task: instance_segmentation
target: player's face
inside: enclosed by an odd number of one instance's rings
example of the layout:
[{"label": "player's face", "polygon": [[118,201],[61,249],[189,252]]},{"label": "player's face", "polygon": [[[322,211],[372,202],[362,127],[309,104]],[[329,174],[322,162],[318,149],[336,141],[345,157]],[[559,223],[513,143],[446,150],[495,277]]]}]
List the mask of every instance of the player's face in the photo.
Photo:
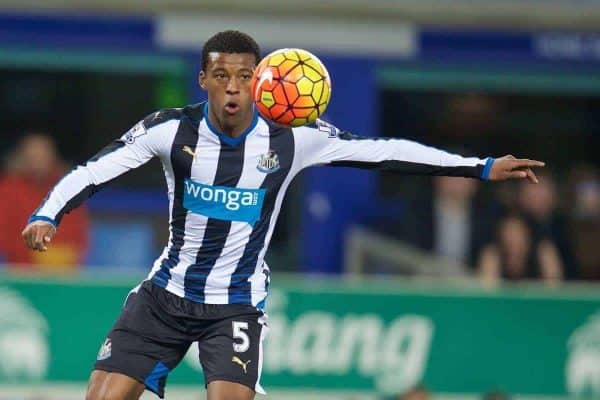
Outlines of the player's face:
[{"label": "player's face", "polygon": [[221,53],[215,52],[209,54],[209,60],[206,67],[206,71],[201,71],[199,78],[200,86],[208,92],[208,97],[211,120],[225,133],[239,135],[251,123],[254,111],[251,93],[251,78],[257,61],[254,55],[250,53]]}]

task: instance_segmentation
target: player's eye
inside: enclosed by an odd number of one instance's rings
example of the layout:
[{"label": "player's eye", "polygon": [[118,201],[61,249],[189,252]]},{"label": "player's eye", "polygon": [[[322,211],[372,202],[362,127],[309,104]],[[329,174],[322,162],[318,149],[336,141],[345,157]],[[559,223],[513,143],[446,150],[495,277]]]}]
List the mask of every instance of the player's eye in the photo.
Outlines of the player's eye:
[{"label": "player's eye", "polygon": [[250,74],[242,74],[241,77],[242,80],[250,80],[252,77],[252,75]]},{"label": "player's eye", "polygon": [[213,76],[217,79],[222,80],[220,79],[225,79],[226,77],[227,76],[223,73],[217,73]]}]

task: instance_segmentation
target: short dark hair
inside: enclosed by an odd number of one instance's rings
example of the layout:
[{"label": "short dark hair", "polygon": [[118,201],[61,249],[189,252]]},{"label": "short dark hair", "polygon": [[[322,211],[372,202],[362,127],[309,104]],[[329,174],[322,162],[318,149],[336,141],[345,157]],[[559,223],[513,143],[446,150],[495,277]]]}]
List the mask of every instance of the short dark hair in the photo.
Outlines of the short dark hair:
[{"label": "short dark hair", "polygon": [[260,48],[256,41],[249,35],[236,30],[227,30],[216,34],[209,38],[204,45],[202,52],[201,65],[202,70],[205,71],[208,63],[208,55],[213,52],[228,53],[249,53],[254,54],[257,64],[260,59]]}]

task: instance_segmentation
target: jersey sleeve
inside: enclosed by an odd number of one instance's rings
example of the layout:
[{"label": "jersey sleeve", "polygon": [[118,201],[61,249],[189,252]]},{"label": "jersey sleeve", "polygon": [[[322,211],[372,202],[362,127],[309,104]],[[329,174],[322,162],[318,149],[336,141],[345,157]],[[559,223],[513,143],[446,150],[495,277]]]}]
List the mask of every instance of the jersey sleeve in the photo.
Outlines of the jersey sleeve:
[{"label": "jersey sleeve", "polygon": [[393,171],[406,174],[427,175],[456,176],[487,179],[493,162],[493,158],[482,159],[473,157],[464,157],[409,140],[392,138],[366,138],[342,131],[328,123],[318,120],[316,125],[309,127],[303,127],[294,130],[295,140],[299,148],[302,168],[317,165],[324,165]]},{"label": "jersey sleeve", "polygon": [[112,142],[85,163],[76,167],[63,177],[49,193],[38,208],[29,219],[29,222],[40,220],[51,222],[56,227],[64,215],[80,205],[86,200],[114,179],[128,171],[144,164],[154,157],[163,155],[168,148],[167,140],[169,136],[165,131],[168,124],[151,124],[157,120],[152,121],[150,116],[135,125],[120,138]]}]

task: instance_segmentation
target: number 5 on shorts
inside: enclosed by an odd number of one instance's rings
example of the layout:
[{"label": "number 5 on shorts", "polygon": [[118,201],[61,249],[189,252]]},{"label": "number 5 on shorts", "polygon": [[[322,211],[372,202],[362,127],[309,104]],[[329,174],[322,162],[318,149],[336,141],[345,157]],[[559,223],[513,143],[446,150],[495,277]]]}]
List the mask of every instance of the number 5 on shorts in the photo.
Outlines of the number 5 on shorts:
[{"label": "number 5 on shorts", "polygon": [[232,321],[233,337],[235,339],[240,339],[241,343],[233,342],[233,347],[234,351],[239,353],[246,352],[249,348],[250,344],[250,340],[247,333],[243,331],[248,329],[248,322]]}]

